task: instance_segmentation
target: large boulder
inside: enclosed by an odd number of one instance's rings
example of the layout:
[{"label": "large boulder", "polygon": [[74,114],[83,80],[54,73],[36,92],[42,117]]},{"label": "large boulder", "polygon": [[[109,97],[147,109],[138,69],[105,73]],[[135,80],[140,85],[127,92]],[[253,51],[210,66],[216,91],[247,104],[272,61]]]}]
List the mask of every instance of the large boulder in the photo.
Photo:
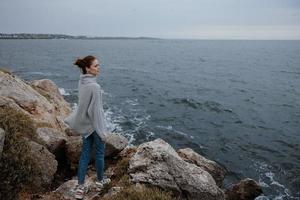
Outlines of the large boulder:
[{"label": "large boulder", "polygon": [[69,103],[65,101],[62,95],[61,95],[57,86],[52,80],[46,79],[42,79],[40,80],[35,80],[31,82],[30,81],[31,86],[41,94],[46,97],[49,102],[51,102],[54,107],[56,113],[60,113],[61,114],[57,116],[57,121],[59,125],[63,130],[67,128],[67,126],[63,121],[64,118],[70,113],[71,109]]},{"label": "large boulder", "polygon": [[23,81],[19,78],[13,75],[6,73],[0,72],[0,94],[1,98],[0,103],[5,105],[10,106],[14,109],[22,112],[28,115],[38,124],[47,124],[62,131],[67,127],[61,119],[65,118],[71,111],[69,104],[66,102],[60,94],[51,90],[49,93],[37,84],[37,86],[31,86],[30,84]]},{"label": "large boulder", "polygon": [[225,193],[226,197],[226,200],[253,200],[262,193],[262,189],[261,188],[257,182],[249,178],[245,178],[247,179],[242,180],[238,183],[231,186],[227,189]]},{"label": "large boulder", "polygon": [[194,151],[190,148],[186,148],[184,149],[180,149],[177,151],[179,156],[184,160],[187,162],[194,164],[198,166],[204,170],[211,174],[214,179],[219,187],[222,187],[224,178],[225,178],[226,170],[220,166],[220,165],[215,162],[211,160],[207,159]]},{"label": "large boulder", "polygon": [[210,174],[199,167],[193,164],[184,161],[170,145],[161,139],[156,139],[156,140],[142,144],[138,147],[136,152],[129,162],[129,173],[131,177],[131,181],[137,183],[144,183],[153,185],[168,190],[172,190],[176,195],[176,193],[182,196],[182,198],[186,198],[190,200],[224,200],[224,192],[218,187]]},{"label": "large boulder", "polygon": [[42,144],[47,147],[47,148],[51,153],[55,153],[63,149],[65,146],[67,138],[66,134],[55,129],[46,127],[41,127],[43,128],[39,128],[36,130],[37,138],[41,144]]},{"label": "large boulder", "polygon": [[106,157],[112,155],[114,155],[122,151],[128,144],[128,140],[123,136],[120,134],[112,133],[107,135],[106,148],[105,155]]},{"label": "large boulder", "polygon": [[51,184],[57,169],[58,164],[56,160],[55,161],[55,156],[51,153],[43,146],[35,142],[28,140],[30,148],[31,154],[34,158],[41,170],[41,176],[38,176],[34,177],[34,182],[41,186],[47,186]]},{"label": "large boulder", "polygon": [[3,148],[5,139],[5,132],[1,127],[0,130],[0,158],[1,160]]}]

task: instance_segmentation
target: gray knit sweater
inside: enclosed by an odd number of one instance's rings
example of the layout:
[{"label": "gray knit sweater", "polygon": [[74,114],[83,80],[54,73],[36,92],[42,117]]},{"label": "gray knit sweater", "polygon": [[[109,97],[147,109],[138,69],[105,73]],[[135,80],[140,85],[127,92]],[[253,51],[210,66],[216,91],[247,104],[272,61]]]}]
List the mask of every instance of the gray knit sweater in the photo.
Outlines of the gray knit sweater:
[{"label": "gray knit sweater", "polygon": [[77,133],[82,135],[86,138],[94,131],[98,132],[97,133],[103,141],[106,141],[106,136],[108,132],[107,125],[105,117],[103,108],[101,88],[97,81],[97,76],[90,74],[82,74],[79,79],[78,88],[79,91],[78,96],[78,106],[68,117],[63,120],[72,129]]}]

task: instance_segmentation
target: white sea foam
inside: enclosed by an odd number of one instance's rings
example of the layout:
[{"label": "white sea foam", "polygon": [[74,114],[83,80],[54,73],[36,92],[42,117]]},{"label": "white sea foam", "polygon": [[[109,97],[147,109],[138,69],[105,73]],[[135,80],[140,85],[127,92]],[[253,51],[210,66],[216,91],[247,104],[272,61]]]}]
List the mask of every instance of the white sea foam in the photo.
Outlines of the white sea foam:
[{"label": "white sea foam", "polygon": [[114,114],[110,108],[109,108],[104,112],[108,127],[109,131],[113,132],[113,131],[115,132],[120,133],[122,132],[122,128],[119,126],[118,121],[114,120],[113,117]]},{"label": "white sea foam", "polygon": [[270,179],[271,183],[269,184],[274,185],[284,188],[285,188],[284,185],[283,185],[278,182],[274,180],[275,174],[271,172],[266,172],[265,175],[267,177]]},{"label": "white sea foam", "polygon": [[71,94],[67,92],[66,92],[64,88],[58,88],[60,94],[64,96],[67,96]]},{"label": "white sea foam", "polygon": [[[147,114],[146,110],[143,109],[140,105],[137,98],[133,99],[127,99],[122,103],[125,109],[125,114],[122,109],[118,108],[116,106],[111,109],[115,112],[111,117],[111,121],[113,121],[117,125],[124,136],[128,139],[129,145],[133,145],[131,144],[136,140],[135,136],[140,130],[142,128],[146,126],[151,117],[151,115]],[[131,125],[130,129],[126,130],[122,130],[122,128],[117,124],[121,124],[123,123],[127,123],[131,124]],[[145,134],[145,138],[147,141],[150,137],[154,135],[154,133],[149,133],[147,132],[146,136]]]},{"label": "white sea foam", "polygon": [[272,188],[278,192],[277,194],[269,196],[265,196],[263,195],[256,198],[255,200],[271,200],[269,199],[276,200],[284,200],[288,198],[289,199],[295,199],[300,200],[300,198],[294,197],[291,195],[289,190],[282,184],[277,180],[276,181],[277,178],[274,172],[273,171],[272,167],[267,164],[263,162],[261,162],[253,161],[254,165],[254,167],[258,170],[259,176],[259,185],[264,188]]},{"label": "white sea foam", "polygon": [[138,99],[127,99],[126,102],[127,103],[133,106],[135,106],[139,104],[138,101]]},{"label": "white sea foam", "polygon": [[150,137],[154,137],[155,133],[154,133],[150,131],[147,133],[150,133],[146,136],[146,140],[149,141]]},{"label": "white sea foam", "polygon": [[73,103],[72,106],[72,110],[78,109],[76,108],[78,107],[77,103]]},{"label": "white sea foam", "polygon": [[271,187],[269,185],[262,180],[261,181],[261,177],[259,180],[259,184],[261,187],[265,187],[266,188]]},{"label": "white sea foam", "polygon": [[128,139],[128,145],[131,146],[132,146],[132,144],[135,140],[134,135],[130,132],[132,131],[124,131],[120,125],[118,124],[122,123],[125,119],[126,118],[122,115],[121,114],[121,109],[118,109],[117,113],[114,113],[111,108],[109,108],[105,111],[105,115],[109,131],[118,133],[122,135]]}]

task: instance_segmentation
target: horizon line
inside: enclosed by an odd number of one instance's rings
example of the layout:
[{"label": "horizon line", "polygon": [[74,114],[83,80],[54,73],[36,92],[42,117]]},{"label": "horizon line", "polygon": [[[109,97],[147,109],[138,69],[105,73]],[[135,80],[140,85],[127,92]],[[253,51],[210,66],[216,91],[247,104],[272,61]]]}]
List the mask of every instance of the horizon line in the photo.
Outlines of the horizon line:
[{"label": "horizon line", "polygon": [[[148,39],[152,39],[171,40],[253,40],[261,40],[280,41],[299,41],[300,39],[300,38],[251,38],[247,37],[243,38],[239,37],[227,38],[211,38],[205,37],[193,38],[173,37],[163,37],[143,36],[103,36],[87,35],[81,34],[77,35],[62,33],[30,33],[22,32],[8,33],[0,32],[0,34],[15,35],[27,34],[28,35],[62,35],[70,37],[88,37],[84,39],[92,39],[111,38],[115,38],[144,39],[142,38]],[[1,39],[7,39],[5,38],[0,38]],[[6,38],[9,39],[11,38]],[[68,38],[71,39],[73,38]]]}]

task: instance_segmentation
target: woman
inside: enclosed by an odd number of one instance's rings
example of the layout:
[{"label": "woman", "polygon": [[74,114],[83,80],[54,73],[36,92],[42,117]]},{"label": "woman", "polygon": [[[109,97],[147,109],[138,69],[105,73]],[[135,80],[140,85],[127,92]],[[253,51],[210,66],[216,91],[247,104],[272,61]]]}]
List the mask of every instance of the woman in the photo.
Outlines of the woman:
[{"label": "woman", "polygon": [[95,183],[100,190],[104,184],[110,183],[110,178],[104,178],[104,161],[106,137],[107,137],[108,131],[103,109],[102,100],[101,88],[97,81],[97,76],[99,73],[99,63],[95,56],[87,56],[82,59],[77,59],[74,65],[76,65],[80,68],[82,73],[80,76],[78,86],[78,107],[64,120],[70,127],[73,131],[82,135],[83,143],[78,169],[78,184],[76,188],[75,199],[83,199],[85,191],[84,183],[88,165],[89,164],[91,151],[94,143],[96,151],[96,163],[97,179]]}]

